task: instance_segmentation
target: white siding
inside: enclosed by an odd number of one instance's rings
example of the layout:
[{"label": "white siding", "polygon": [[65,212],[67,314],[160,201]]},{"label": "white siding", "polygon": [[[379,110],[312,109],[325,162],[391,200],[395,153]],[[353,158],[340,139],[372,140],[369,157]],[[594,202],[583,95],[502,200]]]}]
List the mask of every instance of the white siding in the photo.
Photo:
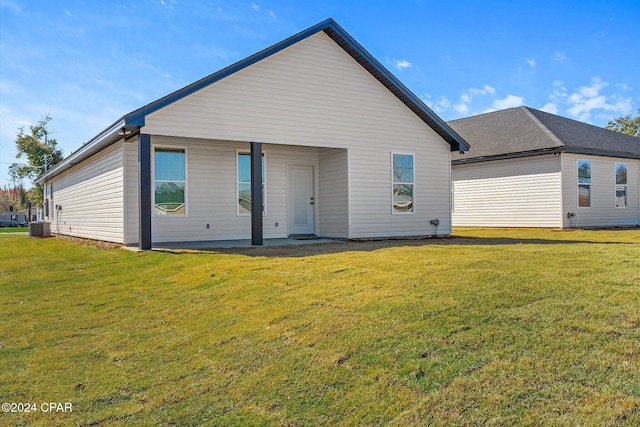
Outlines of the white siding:
[{"label": "white siding", "polygon": [[458,226],[545,227],[562,227],[561,178],[559,156],[544,155],[522,158],[482,162],[453,166],[453,225]]},{"label": "white siding", "polygon": [[[367,151],[363,150],[350,150],[350,191],[351,223],[350,238],[358,238],[396,236],[421,236],[451,233],[450,192],[450,155],[448,146],[420,141],[412,144],[406,142],[394,147],[392,138],[387,142],[379,141],[380,149]],[[415,184],[414,189],[414,214],[392,214],[392,152],[414,155]],[[437,228],[429,223],[434,219],[438,219],[441,223]]]},{"label": "white siding", "polygon": [[[565,227],[571,227],[636,226],[640,224],[639,182],[640,178],[640,162],[636,159],[631,159],[563,153],[562,157],[563,187],[563,218]],[[578,199],[577,166],[578,160],[591,160],[592,175],[590,207],[578,207]],[[615,163],[626,163],[628,168],[627,208],[615,208],[615,176],[614,167]],[[567,217],[567,212],[575,213],[572,224]]]},{"label": "white siding", "polygon": [[349,199],[348,184],[349,180],[348,161],[348,151],[340,149],[320,149],[319,158],[319,189],[318,193],[319,233],[322,237],[349,238]]},{"label": "white siding", "polygon": [[[257,141],[267,144],[349,149],[350,237],[406,236],[450,233],[450,146],[326,35],[318,33],[276,54],[149,115],[143,132],[158,135],[232,141]],[[415,215],[391,215],[391,152],[413,153],[415,157]],[[246,233],[247,227],[239,222],[223,229],[235,238]],[[280,236],[285,228],[272,228],[272,221],[265,221],[265,236]],[[201,238],[210,231],[200,233],[204,218],[199,217],[196,234]],[[235,210],[235,202],[226,196],[219,201]],[[272,216],[273,200],[268,195],[268,216]],[[440,219],[440,226],[437,231],[428,221]],[[236,163],[228,157],[222,167],[232,167]],[[166,239],[184,236],[181,230],[175,236],[167,231]],[[328,194],[322,192],[325,201]]]},{"label": "white siding", "polygon": [[[54,206],[50,210],[50,216],[52,232],[79,237],[122,243],[124,242],[123,149],[123,143],[117,143],[113,145],[52,180],[49,184],[53,189],[52,197]],[[55,205],[60,205],[61,209],[55,209]]]}]

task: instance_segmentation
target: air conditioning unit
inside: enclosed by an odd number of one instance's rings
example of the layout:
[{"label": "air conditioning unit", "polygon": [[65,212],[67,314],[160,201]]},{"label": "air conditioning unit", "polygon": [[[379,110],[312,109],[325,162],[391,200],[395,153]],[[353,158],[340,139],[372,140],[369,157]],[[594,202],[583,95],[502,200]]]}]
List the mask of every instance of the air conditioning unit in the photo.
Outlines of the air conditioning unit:
[{"label": "air conditioning unit", "polygon": [[29,222],[29,237],[51,237],[50,222],[39,221],[35,222]]}]

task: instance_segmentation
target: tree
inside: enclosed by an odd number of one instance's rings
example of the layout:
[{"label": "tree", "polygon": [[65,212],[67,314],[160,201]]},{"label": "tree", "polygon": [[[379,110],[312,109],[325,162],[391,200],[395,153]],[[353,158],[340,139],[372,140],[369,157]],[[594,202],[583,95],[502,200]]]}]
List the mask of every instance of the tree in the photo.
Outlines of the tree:
[{"label": "tree", "polygon": [[635,117],[628,115],[616,118],[608,122],[605,128],[618,132],[637,137],[640,137],[640,110],[639,108]]},{"label": "tree", "polygon": [[[16,140],[17,153],[16,158],[26,158],[28,164],[21,164],[15,163],[10,166],[9,170],[14,181],[22,182],[22,179],[27,178],[33,181],[45,171],[45,161],[48,167],[54,166],[63,159],[62,152],[58,147],[55,139],[49,138],[50,133],[48,126],[51,118],[48,114],[35,125],[29,126],[30,134],[25,133],[24,128],[20,127]],[[32,201],[36,206],[42,204],[42,186],[36,185],[34,191],[31,191]]]},{"label": "tree", "polygon": [[13,208],[13,211],[17,211],[25,209],[28,207],[29,197],[28,193],[20,186],[15,186],[11,187],[5,186],[0,188],[0,211],[9,211]]}]

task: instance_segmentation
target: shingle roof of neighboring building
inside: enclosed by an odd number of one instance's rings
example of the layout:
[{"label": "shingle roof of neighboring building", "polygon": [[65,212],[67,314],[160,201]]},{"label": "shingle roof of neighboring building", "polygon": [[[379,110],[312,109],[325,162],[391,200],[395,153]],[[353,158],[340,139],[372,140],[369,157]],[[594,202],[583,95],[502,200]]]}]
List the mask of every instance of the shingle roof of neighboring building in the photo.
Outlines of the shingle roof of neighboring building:
[{"label": "shingle roof of neighboring building", "polygon": [[468,143],[462,138],[443,120],[428,107],[365,49],[331,18],[329,18],[274,45],[214,73],[125,115],[73,153],[54,168],[35,181],[40,183],[45,179],[56,175],[103,149],[121,138],[117,132],[132,132],[145,125],[146,116],[195,92],[279,52],[319,32],[324,32],[328,36],[411,110],[415,114],[444,139],[450,146],[451,151],[465,151],[469,149]]},{"label": "shingle roof of neighboring building", "polygon": [[532,155],[564,151],[588,154],[635,158],[640,158],[640,138],[634,137],[527,107],[518,107],[451,121],[447,123],[472,146],[471,150],[464,154],[452,153],[453,164]]}]

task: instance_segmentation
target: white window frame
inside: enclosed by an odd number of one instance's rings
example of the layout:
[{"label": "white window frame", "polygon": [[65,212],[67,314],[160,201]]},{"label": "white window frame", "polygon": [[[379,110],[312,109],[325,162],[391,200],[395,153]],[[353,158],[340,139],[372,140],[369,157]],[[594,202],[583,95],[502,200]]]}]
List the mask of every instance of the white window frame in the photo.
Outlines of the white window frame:
[{"label": "white window frame", "polygon": [[[398,152],[391,152],[391,169],[390,173],[391,177],[391,186],[390,190],[391,198],[391,211],[392,215],[415,215],[416,209],[415,203],[416,189],[415,181],[416,167],[416,157],[414,153]],[[394,155],[406,155],[411,156],[413,161],[412,180],[411,182],[394,182]],[[413,190],[412,191],[412,207],[411,211],[403,212],[394,210],[394,185],[411,185]]]},{"label": "white window frame", "polygon": [[[188,161],[188,149],[186,146],[168,145],[152,145],[151,161],[152,165],[151,170],[152,182],[152,186],[151,190],[152,194],[152,206],[153,212],[152,216],[155,218],[184,218],[188,217],[189,210],[188,201],[189,200],[188,193],[188,172],[189,168]],[[155,192],[156,182],[184,182],[185,212],[184,214],[178,214],[156,215],[155,200]],[[166,150],[183,151],[185,159],[185,180],[183,181],[155,180],[155,153],[156,149]]]},{"label": "white window frame", "polygon": [[[592,187],[593,175],[593,164],[591,160],[585,159],[578,159],[576,164],[577,168],[576,170],[577,174],[576,176],[577,180],[577,196],[576,201],[578,209],[589,209],[592,205],[591,201],[592,197],[592,193],[591,191]],[[580,183],[580,173],[579,169],[580,165],[580,162],[589,162],[590,168],[590,172],[589,183]],[[589,191],[589,206],[580,206],[580,186],[585,186],[583,185],[588,185]]]},{"label": "white window frame", "polygon": [[[250,217],[252,213],[245,213],[240,211],[240,206],[238,200],[239,192],[239,188],[240,184],[252,184],[249,182],[239,182],[239,155],[251,155],[250,151],[238,149],[235,156],[236,163],[235,178],[235,189],[236,211],[236,215],[242,217]],[[262,154],[263,160],[263,173],[264,179],[262,184],[263,186],[263,216],[267,216],[267,154],[263,150]]]},{"label": "white window frame", "polygon": [[[624,209],[628,207],[628,164],[625,162],[615,162],[614,165],[614,205],[616,209]],[[627,183],[623,184],[617,184],[617,170],[619,165],[624,165],[625,171],[626,171]],[[625,206],[618,206],[617,201],[617,192],[619,188],[624,188],[625,194]]]}]

